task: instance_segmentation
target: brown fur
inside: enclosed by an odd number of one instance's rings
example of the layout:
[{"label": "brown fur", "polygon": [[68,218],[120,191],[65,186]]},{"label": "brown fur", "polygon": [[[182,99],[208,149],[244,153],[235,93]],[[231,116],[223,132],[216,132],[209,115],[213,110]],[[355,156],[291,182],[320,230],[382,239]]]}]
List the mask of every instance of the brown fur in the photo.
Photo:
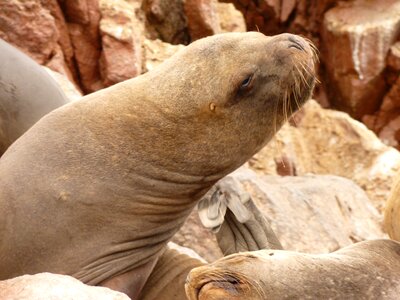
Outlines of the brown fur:
[{"label": "brown fur", "polygon": [[211,264],[193,269],[189,274],[186,286],[186,291],[190,300],[197,300],[210,299],[214,300],[231,299],[261,300],[268,299],[397,299],[400,292],[400,244],[390,240],[376,240],[358,243],[329,254],[316,255],[277,250],[264,250],[234,254],[219,260]]},{"label": "brown fur", "polygon": [[[167,242],[181,226],[196,203],[215,182],[241,165],[268,142],[290,112],[286,104],[302,103],[310,97],[314,82],[313,63],[315,56],[310,46],[303,40],[296,38],[305,50],[294,48],[291,34],[267,37],[259,33],[232,33],[213,36],[193,43],[149,73],[86,96],[83,100],[62,107],[45,116],[13,145],[0,160],[0,280],[28,273],[49,272],[71,275],[89,284],[109,286],[124,291],[133,298],[137,296]],[[239,88],[250,73],[253,77],[249,88]]]}]

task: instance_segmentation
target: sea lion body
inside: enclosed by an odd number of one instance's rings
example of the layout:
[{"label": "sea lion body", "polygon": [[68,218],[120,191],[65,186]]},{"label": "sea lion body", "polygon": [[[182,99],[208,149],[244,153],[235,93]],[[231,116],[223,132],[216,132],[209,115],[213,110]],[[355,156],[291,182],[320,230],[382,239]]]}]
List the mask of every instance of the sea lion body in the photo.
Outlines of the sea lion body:
[{"label": "sea lion body", "polygon": [[41,66],[26,55],[6,42],[0,39],[0,155],[19,137],[44,115],[69,102],[61,89],[55,81]]},{"label": "sea lion body", "polygon": [[107,286],[126,293],[134,299],[138,295],[168,241],[181,226],[197,202],[215,182],[241,165],[270,140],[289,113],[286,105],[291,104],[293,111],[295,101],[300,104],[309,98],[314,84],[313,61],[315,57],[308,43],[293,35],[267,37],[259,33],[236,33],[219,35],[196,41],[151,72],[89,95],[78,101],[64,106],[45,116],[9,148],[0,161],[0,280],[25,274],[48,272],[71,275],[89,284]]},{"label": "sea lion body", "polygon": [[329,254],[317,255],[278,250],[263,250],[234,254],[221,259],[211,264],[196,268],[189,273],[186,286],[188,299],[193,300],[245,299],[252,300],[279,299],[398,299],[400,292],[400,243],[389,240],[375,240],[362,242],[349,246]]}]

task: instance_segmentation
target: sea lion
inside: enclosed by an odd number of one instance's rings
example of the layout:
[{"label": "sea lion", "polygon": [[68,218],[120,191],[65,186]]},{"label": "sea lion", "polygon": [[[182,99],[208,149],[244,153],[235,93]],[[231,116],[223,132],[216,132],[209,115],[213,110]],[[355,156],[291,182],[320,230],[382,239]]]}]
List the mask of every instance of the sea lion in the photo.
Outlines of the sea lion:
[{"label": "sea lion", "polygon": [[240,166],[268,142],[287,117],[311,96],[315,80],[314,65],[315,54],[310,44],[300,37],[289,34],[267,37],[259,32],[221,34],[196,41],[148,73],[86,96],[78,102],[68,104],[46,115],[8,149],[0,160],[0,280],[28,273],[50,272],[71,275],[88,284],[106,286],[125,293],[133,299],[137,298],[166,244],[181,226],[199,199],[220,179]]},{"label": "sea lion", "polygon": [[187,294],[189,300],[199,300],[240,299],[253,300],[276,299],[398,299],[400,292],[400,243],[389,240],[375,240],[357,243],[329,254],[317,255],[278,250],[263,250],[234,254],[221,259],[211,264],[196,268],[190,272],[185,286]]},{"label": "sea lion", "polygon": [[384,215],[384,227],[387,232],[391,238],[395,240],[400,241],[400,175],[398,175],[393,186],[388,199],[385,206]]},{"label": "sea lion", "polygon": [[37,63],[16,48],[1,39],[0,40],[0,157],[10,145],[44,115],[57,108],[69,102],[64,93],[53,78]]}]

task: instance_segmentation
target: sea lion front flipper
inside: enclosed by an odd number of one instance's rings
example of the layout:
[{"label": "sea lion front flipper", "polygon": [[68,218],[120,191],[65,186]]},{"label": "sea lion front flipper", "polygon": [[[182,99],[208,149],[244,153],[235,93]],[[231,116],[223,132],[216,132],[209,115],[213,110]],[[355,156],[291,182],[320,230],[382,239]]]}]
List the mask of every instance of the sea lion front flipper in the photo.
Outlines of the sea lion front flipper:
[{"label": "sea lion front flipper", "polygon": [[206,262],[202,259],[181,250],[187,250],[170,242],[162,256],[158,260],[140,295],[140,300],[156,300],[160,299],[167,300],[186,300],[185,284],[188,273],[194,268],[204,265]]},{"label": "sea lion front flipper", "polygon": [[[254,203],[249,193],[244,190],[240,182],[232,176],[228,176],[218,182],[201,201],[198,206],[200,219],[205,227],[213,229],[217,234],[218,244],[225,255],[243,251],[253,251],[263,249],[282,249],[281,245],[267,220]],[[225,214],[226,207],[228,208]]]}]

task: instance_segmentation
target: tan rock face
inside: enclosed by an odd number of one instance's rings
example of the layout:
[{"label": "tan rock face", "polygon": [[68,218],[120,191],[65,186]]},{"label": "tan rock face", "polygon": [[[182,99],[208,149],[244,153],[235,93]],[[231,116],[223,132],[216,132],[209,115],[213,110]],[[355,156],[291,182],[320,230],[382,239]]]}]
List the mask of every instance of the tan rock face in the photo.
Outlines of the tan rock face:
[{"label": "tan rock face", "polygon": [[292,121],[293,125],[287,124],[277,133],[274,140],[254,157],[249,162],[252,169],[259,173],[266,174],[278,174],[277,162],[281,162],[285,165],[290,167],[295,174],[302,175],[309,173],[320,174],[331,174],[351,179],[364,189],[377,208],[381,211],[384,202],[388,197],[395,176],[400,170],[400,153],[395,149],[384,145],[374,133],[366,128],[362,123],[354,120],[345,113],[322,109],[315,101],[310,100]]},{"label": "tan rock face", "polygon": [[[250,194],[258,207],[264,214],[285,249],[313,253],[327,253],[361,240],[371,239],[384,237],[380,224],[381,218],[364,191],[350,180],[335,176],[314,175],[287,177],[259,175],[247,168],[244,167],[231,174],[242,183],[242,188]],[[201,224],[195,210],[183,227],[174,238],[175,242],[193,249],[208,261],[213,261],[222,255],[215,239]]]},{"label": "tan rock face", "polygon": [[246,23],[244,17],[242,13],[236,9],[232,3],[226,3],[216,2],[216,7],[220,24],[221,30],[223,32],[246,32]]},{"label": "tan rock face", "polygon": [[184,11],[183,0],[143,0],[142,7],[146,15],[147,20],[146,25],[146,29],[149,33],[152,39],[158,38],[166,42],[173,44],[189,44],[190,38],[187,29],[187,20]]},{"label": "tan rock face", "polygon": [[142,58],[140,33],[137,29],[136,24],[140,21],[137,21],[133,6],[129,2],[122,0],[100,0],[100,7],[101,17],[100,26],[100,30],[102,46],[102,50],[100,64],[100,71],[102,76],[102,80],[105,86],[109,86],[114,84],[134,77],[141,74]]},{"label": "tan rock face", "polygon": [[102,287],[95,287],[86,285],[70,276],[47,273],[41,273],[34,275],[26,275],[3,281],[0,281],[0,299],[36,300],[46,299],[59,300],[71,300],[75,299],[96,300],[129,300],[129,297],[122,293],[114,291],[110,289]]},{"label": "tan rock face", "polygon": [[145,39],[143,45],[143,52],[145,57],[144,61],[144,65],[143,72],[149,71],[153,69],[160,64],[165,60],[173,55],[185,46],[181,45],[172,45],[168,43],[163,42],[159,39],[153,40]]},{"label": "tan rock face", "polygon": [[356,118],[360,118],[364,115],[373,113],[378,109],[385,90],[385,83],[383,74],[386,64],[386,56],[390,47],[394,42],[400,31],[400,2],[395,0],[375,1],[360,0],[353,3],[345,3],[330,10],[325,14],[322,35],[323,42],[322,55],[326,69],[326,89],[331,103],[336,107],[349,113]]},{"label": "tan rock face", "polygon": [[192,41],[211,35],[221,32],[221,30],[215,0],[185,0],[184,5],[184,9],[188,24],[189,33]]}]

